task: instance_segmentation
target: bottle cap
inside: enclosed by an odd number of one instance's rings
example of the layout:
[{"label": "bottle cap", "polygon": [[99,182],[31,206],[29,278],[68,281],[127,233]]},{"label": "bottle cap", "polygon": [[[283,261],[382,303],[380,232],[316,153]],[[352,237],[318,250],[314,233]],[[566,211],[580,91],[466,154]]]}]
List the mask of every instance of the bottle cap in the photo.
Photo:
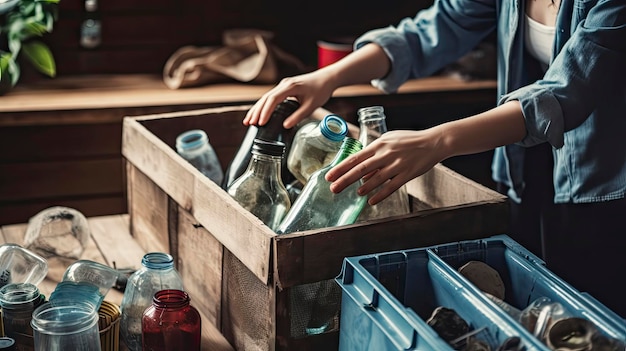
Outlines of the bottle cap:
[{"label": "bottle cap", "polygon": [[262,139],[254,139],[254,143],[252,148],[252,152],[256,154],[263,154],[271,156],[283,156],[285,149],[285,143],[278,141],[270,141]]},{"label": "bottle cap", "polygon": [[325,116],[320,125],[320,129],[322,134],[327,138],[334,141],[342,141],[347,134],[348,130],[347,122],[337,115],[332,114]]}]

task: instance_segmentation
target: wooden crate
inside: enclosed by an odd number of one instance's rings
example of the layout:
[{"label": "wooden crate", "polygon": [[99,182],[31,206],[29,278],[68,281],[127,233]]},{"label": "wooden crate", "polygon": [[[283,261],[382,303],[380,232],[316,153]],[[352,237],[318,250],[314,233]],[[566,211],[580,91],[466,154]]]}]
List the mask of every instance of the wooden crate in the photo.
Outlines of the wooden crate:
[{"label": "wooden crate", "polygon": [[241,122],[249,106],[237,106],[124,118],[122,152],[126,162],[129,212],[131,233],[146,251],[163,251],[172,253],[194,304],[205,313],[237,350],[332,350],[338,347],[338,331],[298,338],[291,336],[290,317],[294,306],[290,306],[289,291],[296,286],[333,279],[339,274],[344,257],[420,247],[505,233],[507,227],[508,209],[505,197],[439,164],[426,174],[407,183],[412,205],[411,214],[351,225],[278,235],[177,154],[174,148],[176,135],[193,127],[205,130],[224,168],[235,153],[246,131]]}]

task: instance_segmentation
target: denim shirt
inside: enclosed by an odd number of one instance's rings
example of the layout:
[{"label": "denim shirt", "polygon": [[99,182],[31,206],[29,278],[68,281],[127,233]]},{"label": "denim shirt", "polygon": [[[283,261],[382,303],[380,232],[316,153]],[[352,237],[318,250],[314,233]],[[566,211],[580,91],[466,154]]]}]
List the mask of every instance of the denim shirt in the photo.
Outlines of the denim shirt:
[{"label": "denim shirt", "polygon": [[495,30],[497,34],[498,105],[513,100],[519,101],[526,122],[526,136],[521,142],[496,149],[492,165],[493,179],[509,186],[509,197],[519,203],[524,187],[523,178],[524,148],[548,141],[552,146],[555,165],[554,170],[555,203],[585,203],[624,198],[626,186],[626,73],[626,0],[562,0],[557,18],[552,64],[544,74],[540,69],[538,62],[529,56],[524,47],[523,25],[525,0],[436,0],[432,7],[421,11],[413,18],[403,19],[398,25],[369,31],[358,38],[354,45],[355,50],[372,41],[383,47],[391,62],[391,70],[384,78],[372,81],[372,85],[387,93],[393,93],[408,79],[430,76],[468,52]]}]

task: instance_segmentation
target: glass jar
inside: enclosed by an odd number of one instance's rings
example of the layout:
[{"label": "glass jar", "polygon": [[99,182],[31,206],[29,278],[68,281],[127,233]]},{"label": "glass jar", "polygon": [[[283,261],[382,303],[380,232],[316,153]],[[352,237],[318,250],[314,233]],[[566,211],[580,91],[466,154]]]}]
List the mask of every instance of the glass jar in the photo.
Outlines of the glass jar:
[{"label": "glass jar", "polygon": [[[366,205],[359,217],[358,221],[372,220],[411,213],[410,208],[409,196],[405,185],[402,185],[400,188],[391,194],[382,201],[372,206]],[[359,126],[359,141],[366,147],[382,135],[387,132],[386,117],[383,106],[371,106],[362,108],[357,111]],[[369,194],[371,195],[375,194],[377,190],[375,190]]]},{"label": "glass jar", "polygon": [[182,280],[174,265],[174,261],[172,256],[166,253],[156,252],[152,252],[143,256],[141,263],[142,267],[133,273],[128,279],[127,285],[122,299],[121,306],[120,335],[124,341],[129,350],[134,351],[141,350],[142,343],[141,326],[143,313],[152,303],[154,295],[157,291],[168,289],[174,289],[183,290],[183,285]]},{"label": "glass jar", "polygon": [[59,351],[73,350],[88,351],[101,351],[101,347],[98,323],[99,317],[98,313],[91,305],[79,303],[66,305],[55,305],[49,302],[38,307],[32,314],[32,327],[34,334],[34,350]]},{"label": "glass jar", "polygon": [[190,298],[187,293],[181,290],[169,289],[159,291],[155,294],[151,304],[145,311],[142,317],[142,336],[143,350],[148,351],[172,351],[176,350],[187,351],[199,351],[201,347],[201,318],[198,312],[194,307],[190,305]]},{"label": "glass jar", "polygon": [[216,153],[209,141],[208,137],[205,131],[198,129],[193,129],[180,134],[176,139],[176,149],[179,155],[189,162],[202,173],[214,182],[219,185],[223,180],[224,175],[218,158]]},{"label": "glass jar", "polygon": [[252,157],[245,173],[231,184],[227,192],[245,208],[260,219],[274,231],[288,211],[291,204],[288,193],[281,179],[280,172],[285,146],[282,142],[255,139],[252,149]]},{"label": "glass jar", "polygon": [[45,298],[34,284],[27,283],[10,283],[0,289],[0,305],[2,308],[2,320],[4,331],[4,335],[14,339],[16,344],[23,350],[34,350],[33,330],[31,326],[31,322],[33,311],[45,302]]},{"label": "glass jar", "polygon": [[42,257],[29,250],[22,247],[16,244],[7,243],[0,245],[0,287],[10,283],[30,283],[36,286],[44,279],[48,271],[48,262]]},{"label": "glass jar", "polygon": [[324,117],[322,121],[318,122],[316,121],[305,124],[299,129],[294,137],[293,143],[287,159],[287,166],[289,170],[295,177],[300,182],[305,185],[312,174],[323,167],[328,165],[333,160],[340,148],[343,140],[346,136],[348,132],[348,127],[346,122],[338,115],[331,114]]}]

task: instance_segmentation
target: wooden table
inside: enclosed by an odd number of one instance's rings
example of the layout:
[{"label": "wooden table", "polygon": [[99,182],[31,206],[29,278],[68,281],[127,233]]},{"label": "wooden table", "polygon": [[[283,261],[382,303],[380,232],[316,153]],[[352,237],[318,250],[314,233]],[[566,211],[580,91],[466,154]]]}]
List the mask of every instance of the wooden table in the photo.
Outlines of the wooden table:
[{"label": "wooden table", "polygon": [[[105,264],[113,267],[139,269],[141,265],[141,260],[145,252],[129,233],[129,218],[127,214],[119,215],[103,216],[87,218],[91,233],[91,239],[82,254],[81,258]],[[202,350],[221,351],[230,351],[234,350],[218,329],[209,323],[204,323],[206,319],[203,315],[202,334]],[[72,262],[53,258],[48,260],[49,270],[47,276],[38,286],[41,291],[47,298],[62,278],[66,269]],[[23,244],[24,235],[29,224],[15,224],[0,227],[0,244],[7,243]],[[112,288],[106,296],[104,300],[120,305],[123,293]],[[122,346],[122,350],[127,349]]]}]

